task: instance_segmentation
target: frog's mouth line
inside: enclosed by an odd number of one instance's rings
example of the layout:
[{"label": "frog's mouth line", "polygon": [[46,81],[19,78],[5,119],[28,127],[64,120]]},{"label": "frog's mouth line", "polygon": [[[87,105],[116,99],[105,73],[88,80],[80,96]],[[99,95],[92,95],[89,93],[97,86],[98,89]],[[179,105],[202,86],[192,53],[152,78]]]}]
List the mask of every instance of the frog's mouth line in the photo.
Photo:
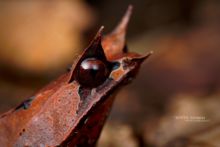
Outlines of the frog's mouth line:
[{"label": "frog's mouth line", "polygon": [[[86,137],[84,135],[86,134],[80,134],[77,137],[78,133],[75,132],[80,132],[81,128],[82,130],[84,126],[85,128],[85,122],[92,118],[95,113],[102,113],[97,111],[98,108],[103,106],[107,100],[109,100],[108,102],[109,104],[107,105],[111,106],[115,97],[111,95],[115,95],[116,92],[122,87],[128,84],[136,75],[141,63],[140,63],[138,64],[126,74],[122,77],[120,81],[115,81],[112,79],[108,79],[108,84],[110,84],[112,85],[110,89],[106,91],[106,93],[95,103],[92,106],[86,113],[79,121],[78,125],[75,128],[70,134],[65,141],[62,142],[62,145],[65,146],[69,144],[74,139],[72,138],[78,137],[82,138]],[[111,108],[111,107],[105,109],[109,109],[109,112],[103,112],[108,114],[104,114],[105,116],[105,118],[103,118],[103,123],[102,121],[103,125],[105,121]],[[100,132],[102,128],[103,127],[100,127]],[[98,135],[97,138],[99,137]],[[99,121],[98,119],[97,121]],[[98,123],[97,124],[98,126]]]}]

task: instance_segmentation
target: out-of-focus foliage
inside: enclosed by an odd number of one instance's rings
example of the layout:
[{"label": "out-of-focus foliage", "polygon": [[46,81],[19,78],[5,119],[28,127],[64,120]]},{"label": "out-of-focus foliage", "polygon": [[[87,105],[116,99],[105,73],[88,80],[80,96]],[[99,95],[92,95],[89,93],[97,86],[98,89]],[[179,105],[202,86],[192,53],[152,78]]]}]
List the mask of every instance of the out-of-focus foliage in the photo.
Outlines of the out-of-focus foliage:
[{"label": "out-of-focus foliage", "polygon": [[90,8],[82,2],[78,1],[15,1],[1,1],[0,4],[0,48],[1,48],[0,52],[1,56],[0,61],[8,66],[15,66],[20,69],[31,72],[43,72],[57,68],[61,68],[71,61],[73,60],[73,55],[83,47],[82,42],[82,31],[86,29],[93,21]]},{"label": "out-of-focus foliage", "polygon": [[[101,136],[101,138],[99,142],[98,141],[98,146],[103,147],[113,147],[111,146],[118,147],[138,147],[138,141],[135,137],[132,129],[130,125],[123,124],[117,123],[116,122],[112,124],[111,123],[107,123],[103,132]],[[117,131],[117,135],[115,134],[116,129]]]}]

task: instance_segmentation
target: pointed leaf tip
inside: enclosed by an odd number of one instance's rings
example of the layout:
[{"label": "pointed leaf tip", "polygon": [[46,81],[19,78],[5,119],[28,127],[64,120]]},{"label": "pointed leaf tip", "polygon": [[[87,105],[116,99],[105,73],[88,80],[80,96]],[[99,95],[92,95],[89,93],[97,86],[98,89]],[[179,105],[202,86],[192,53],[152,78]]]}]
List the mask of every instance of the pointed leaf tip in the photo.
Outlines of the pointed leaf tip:
[{"label": "pointed leaf tip", "polygon": [[148,58],[153,54],[153,51],[151,51],[146,54],[141,56],[135,57],[134,56],[132,60],[134,61],[138,61],[137,62],[141,63]]},{"label": "pointed leaf tip", "polygon": [[117,33],[117,31],[126,30],[128,23],[130,19],[132,13],[133,7],[132,5],[129,5],[126,12],[125,13],[121,21],[118,25],[115,30]]},{"label": "pointed leaf tip", "polygon": [[95,40],[101,37],[104,29],[104,26],[101,26],[98,31],[96,35],[94,40]]},{"label": "pointed leaf tip", "polygon": [[109,59],[111,59],[113,56],[125,53],[127,52],[127,48],[125,46],[125,40],[126,32],[128,24],[129,21],[132,13],[133,6],[131,5],[129,5],[127,9],[127,10],[119,23],[116,27],[110,34],[105,36],[102,42],[102,44],[108,58]]},{"label": "pointed leaf tip", "polygon": [[133,9],[133,5],[131,4],[129,4],[127,12],[128,11],[132,11]]},{"label": "pointed leaf tip", "polygon": [[143,60],[143,61],[151,56],[151,55],[155,52],[151,51],[141,57]]},{"label": "pointed leaf tip", "polygon": [[101,26],[99,30],[98,29],[98,34],[102,34],[103,30],[104,30],[104,26]]}]

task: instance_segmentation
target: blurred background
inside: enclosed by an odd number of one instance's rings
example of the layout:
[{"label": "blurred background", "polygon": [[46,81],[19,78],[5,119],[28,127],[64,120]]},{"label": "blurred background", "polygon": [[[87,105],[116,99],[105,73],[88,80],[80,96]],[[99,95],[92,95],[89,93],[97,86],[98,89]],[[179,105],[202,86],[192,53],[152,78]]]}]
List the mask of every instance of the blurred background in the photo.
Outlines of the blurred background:
[{"label": "blurred background", "polygon": [[128,29],[127,40],[129,49],[139,53],[145,53],[153,49],[154,55],[144,63],[136,79],[118,93],[110,116],[99,141],[98,146],[103,147],[164,147],[183,147],[188,146],[215,147],[220,146],[220,115],[219,111],[220,101],[220,7],[220,1],[214,0],[118,0],[107,1],[95,0],[77,0],[69,1],[47,0],[43,1],[37,0],[29,1],[25,0],[19,1],[12,0],[6,1],[1,0],[0,5],[0,112],[3,112],[16,105],[62,73],[71,65],[75,58],[87,45],[101,25],[105,25],[105,33],[109,32],[115,27],[126,10],[129,4],[133,5],[134,9]]}]

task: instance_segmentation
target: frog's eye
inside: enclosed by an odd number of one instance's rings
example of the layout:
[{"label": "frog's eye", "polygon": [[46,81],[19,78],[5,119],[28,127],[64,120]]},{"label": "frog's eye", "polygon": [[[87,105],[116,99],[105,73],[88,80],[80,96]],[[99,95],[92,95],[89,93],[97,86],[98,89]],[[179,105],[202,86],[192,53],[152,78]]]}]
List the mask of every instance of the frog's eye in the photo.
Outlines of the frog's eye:
[{"label": "frog's eye", "polygon": [[101,38],[102,38],[101,33],[103,29],[103,27],[101,27],[96,36],[88,47],[88,48],[85,49],[81,56],[75,64],[73,64],[70,78],[68,82],[70,83],[71,82],[75,80],[83,87],[92,88],[96,87],[102,84],[108,77],[110,73],[113,68],[114,64],[113,63],[108,61],[105,55],[103,48],[102,49]]},{"label": "frog's eye", "polygon": [[88,59],[84,59],[79,66],[78,71],[76,73],[76,79],[80,85],[91,88],[96,87],[102,84],[108,77],[110,73],[110,71],[106,64],[102,61],[98,59],[94,58],[86,58]]}]

